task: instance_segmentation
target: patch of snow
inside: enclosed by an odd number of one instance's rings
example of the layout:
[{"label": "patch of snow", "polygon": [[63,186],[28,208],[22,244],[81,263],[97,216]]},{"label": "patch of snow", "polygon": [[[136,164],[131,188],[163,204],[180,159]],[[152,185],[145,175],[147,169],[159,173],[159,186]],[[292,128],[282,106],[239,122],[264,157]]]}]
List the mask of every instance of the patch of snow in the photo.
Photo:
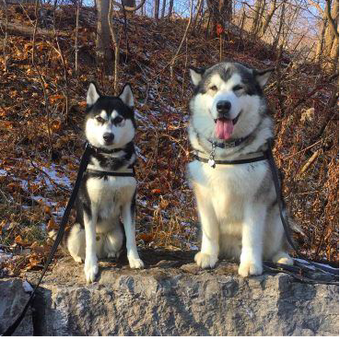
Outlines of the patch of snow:
[{"label": "patch of snow", "polygon": [[13,257],[13,255],[12,254],[4,253],[3,250],[0,249],[0,263],[4,262],[9,259]]},{"label": "patch of snow", "polygon": [[22,285],[24,290],[26,293],[30,293],[33,292],[33,287],[29,284],[27,280],[23,281]]},{"label": "patch of snow", "polygon": [[0,169],[0,176],[6,176],[8,173],[6,170]]}]

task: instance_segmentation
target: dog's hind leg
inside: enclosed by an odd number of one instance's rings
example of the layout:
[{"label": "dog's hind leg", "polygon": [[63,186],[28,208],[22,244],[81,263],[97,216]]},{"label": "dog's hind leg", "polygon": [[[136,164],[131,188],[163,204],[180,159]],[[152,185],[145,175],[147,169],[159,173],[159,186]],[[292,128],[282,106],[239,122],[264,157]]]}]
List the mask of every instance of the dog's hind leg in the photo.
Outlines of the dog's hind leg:
[{"label": "dog's hind leg", "polygon": [[124,236],[121,223],[118,221],[119,225],[113,230],[109,232],[105,235],[104,247],[104,251],[107,257],[110,258],[118,258],[119,255],[122,248],[124,237]]},{"label": "dog's hind leg", "polygon": [[76,224],[72,226],[70,233],[67,239],[67,247],[70,253],[70,254],[76,262],[81,263],[84,261],[85,257],[85,230],[81,227],[79,223],[76,223]]}]

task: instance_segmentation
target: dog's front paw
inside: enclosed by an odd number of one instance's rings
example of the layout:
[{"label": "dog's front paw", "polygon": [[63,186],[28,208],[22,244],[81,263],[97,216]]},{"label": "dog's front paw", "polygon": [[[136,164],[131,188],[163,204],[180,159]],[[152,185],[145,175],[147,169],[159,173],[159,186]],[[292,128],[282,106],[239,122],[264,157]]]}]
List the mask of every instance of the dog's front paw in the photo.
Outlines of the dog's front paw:
[{"label": "dog's front paw", "polygon": [[215,267],[216,263],[218,259],[217,256],[212,255],[200,252],[195,255],[195,261],[199,267],[203,268],[211,268]]},{"label": "dog's front paw", "polygon": [[84,270],[87,283],[91,283],[94,282],[98,273],[98,265],[96,261],[86,261],[85,259],[85,263]]},{"label": "dog's front paw", "polygon": [[130,268],[135,269],[140,269],[144,268],[144,264],[142,260],[138,258],[129,258],[129,262]]},{"label": "dog's front paw", "polygon": [[244,261],[243,263],[242,261],[238,269],[238,271],[239,275],[243,277],[247,277],[251,275],[261,275],[263,271],[262,264],[263,263],[256,263],[248,261]]}]

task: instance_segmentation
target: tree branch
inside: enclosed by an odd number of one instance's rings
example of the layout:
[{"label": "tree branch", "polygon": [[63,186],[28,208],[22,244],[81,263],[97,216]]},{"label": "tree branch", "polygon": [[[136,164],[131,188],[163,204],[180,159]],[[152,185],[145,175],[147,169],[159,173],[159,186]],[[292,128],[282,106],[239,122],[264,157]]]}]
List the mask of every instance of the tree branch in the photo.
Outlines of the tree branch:
[{"label": "tree branch", "polygon": [[337,30],[337,25],[334,19],[331,14],[331,2],[330,0],[326,0],[327,4],[326,8],[326,12],[327,18],[332,28],[334,34],[339,38],[339,32]]}]

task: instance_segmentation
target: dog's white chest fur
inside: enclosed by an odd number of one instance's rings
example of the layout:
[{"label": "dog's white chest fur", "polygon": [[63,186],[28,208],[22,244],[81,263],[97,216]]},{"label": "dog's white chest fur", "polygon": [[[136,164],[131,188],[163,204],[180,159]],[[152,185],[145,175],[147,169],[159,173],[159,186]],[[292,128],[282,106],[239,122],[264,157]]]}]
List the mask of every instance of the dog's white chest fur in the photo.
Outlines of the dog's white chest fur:
[{"label": "dog's white chest fur", "polygon": [[[266,173],[266,168],[264,164],[258,164],[254,166],[248,164],[240,165],[219,165],[215,168],[211,168],[208,164],[196,161],[189,163],[189,171],[191,180],[194,187],[199,188],[199,192],[205,197],[207,204],[211,204],[219,224],[222,233],[228,233],[236,235],[240,235],[242,231],[241,224],[244,218],[244,213],[245,205],[253,200],[258,188]],[[239,229],[236,225],[240,224]]]},{"label": "dog's white chest fur", "polygon": [[103,219],[108,219],[113,217],[119,215],[120,211],[122,205],[131,200],[136,188],[136,182],[135,178],[131,177],[114,177],[110,176],[106,179],[100,178],[89,178],[86,184],[89,196],[91,202],[98,210],[99,215]]}]

